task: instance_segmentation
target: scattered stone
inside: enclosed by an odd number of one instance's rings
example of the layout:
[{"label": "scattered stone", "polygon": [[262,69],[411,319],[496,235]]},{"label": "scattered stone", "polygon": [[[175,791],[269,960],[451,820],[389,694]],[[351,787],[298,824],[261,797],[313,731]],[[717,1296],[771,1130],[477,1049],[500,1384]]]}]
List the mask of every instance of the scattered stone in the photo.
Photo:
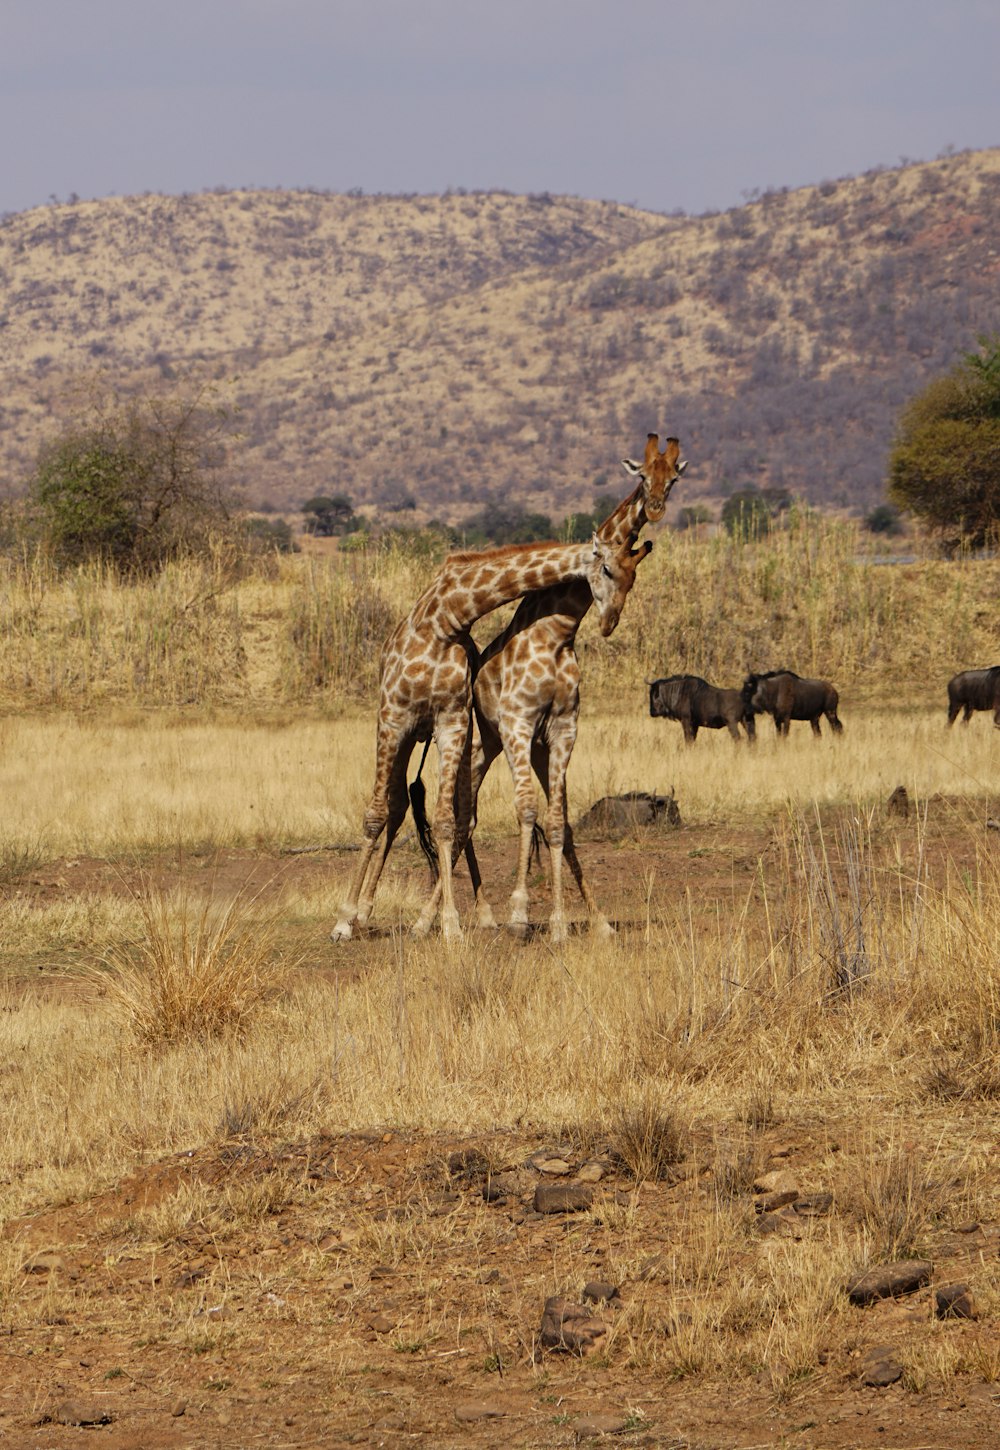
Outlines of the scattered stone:
[{"label": "scattered stone", "polygon": [[894,1346],[878,1346],[867,1351],[864,1358],[859,1382],[864,1386],[882,1388],[897,1382],[902,1377],[903,1367],[897,1357],[897,1352]]},{"label": "scattered stone", "polygon": [[965,1235],[975,1233],[979,1231],[981,1227],[979,1220],[972,1220],[964,1223],[960,1225],[956,1226],[955,1232]]},{"label": "scattered stone", "polygon": [[904,785],[898,785],[888,799],[886,807],[888,814],[906,818],[909,814],[909,795]]},{"label": "scattered stone", "polygon": [[777,1211],[764,1213],[757,1219],[757,1230],[762,1235],[779,1235],[796,1239],[801,1238],[801,1232],[797,1223],[794,1210],[788,1206]]},{"label": "scattered stone", "polygon": [[51,1252],[37,1254],[26,1260],[22,1267],[24,1273],[41,1275],[45,1274],[64,1273],[66,1266],[65,1261],[60,1254]]},{"label": "scattered stone", "polygon": [[833,1204],[833,1194],[829,1192],[823,1192],[796,1198],[792,1204],[797,1214],[803,1216],[822,1216],[829,1212]]},{"label": "scattered stone", "polygon": [[603,1164],[595,1160],[590,1160],[582,1165],[578,1171],[577,1176],[578,1181],[585,1183],[595,1183],[600,1181],[604,1176],[606,1170]]},{"label": "scattered stone", "polygon": [[571,1164],[562,1158],[546,1158],[535,1164],[538,1171],[548,1176],[561,1176],[568,1175],[571,1171]]},{"label": "scattered stone", "polygon": [[571,1352],[583,1355],[594,1347],[595,1342],[606,1335],[607,1327],[602,1321],[592,1316],[590,1310],[583,1305],[571,1303],[561,1296],[553,1296],[546,1301],[543,1312],[540,1334],[542,1345],[547,1348]]},{"label": "scattered stone", "polygon": [[769,1193],[757,1198],[754,1205],[756,1213],[772,1213],[786,1206],[795,1202],[798,1196],[797,1190],[792,1189]]},{"label": "scattered stone", "polygon": [[506,1414],[506,1410],[494,1402],[484,1401],[469,1401],[456,1406],[455,1417],[461,1423],[469,1423],[502,1418]]},{"label": "scattered stone", "polygon": [[605,1435],[614,1435],[624,1433],[630,1426],[630,1417],[621,1414],[605,1413],[596,1413],[577,1418],[570,1422],[569,1428],[573,1431],[578,1440]]},{"label": "scattered stone", "polygon": [[[404,1414],[400,1413],[392,1413],[384,1416],[373,1424],[373,1430],[385,1432],[388,1431],[403,1430],[406,1425],[406,1419]],[[286,1424],[292,1423],[286,1420]]]},{"label": "scattered stone", "polygon": [[194,1267],[180,1273],[175,1281],[175,1286],[179,1288],[185,1288],[193,1286],[206,1277],[207,1270],[201,1267]]},{"label": "scattered stone", "polygon": [[170,1411],[171,1417],[178,1418],[185,1415],[187,1406],[186,1401],[182,1399],[178,1399],[173,1404]]},{"label": "scattered stone", "polygon": [[935,1313],[938,1318],[947,1318],[952,1317],[973,1320],[978,1319],[978,1312],[973,1293],[967,1283],[955,1283],[937,1289],[935,1295]]},{"label": "scattered stone", "polygon": [[396,1327],[396,1320],[389,1315],[384,1313],[377,1313],[366,1319],[367,1326],[377,1334],[386,1334],[392,1332]]},{"label": "scattered stone", "polygon": [[369,1277],[371,1281],[387,1280],[394,1277],[396,1272],[392,1266],[381,1264],[377,1264],[372,1267],[369,1273]]},{"label": "scattered stone", "polygon": [[846,1287],[849,1298],[853,1304],[863,1306],[884,1298],[903,1296],[914,1292],[929,1282],[933,1271],[933,1264],[927,1261],[907,1260],[874,1268],[852,1280]]},{"label": "scattered stone", "polygon": [[50,1418],[56,1423],[67,1426],[98,1426],[112,1423],[113,1417],[111,1413],[96,1405],[72,1401],[64,1401],[54,1412]]},{"label": "scattered stone", "polygon": [[535,1191],[534,1200],[534,1209],[536,1213],[545,1214],[586,1211],[593,1206],[594,1190],[590,1185],[575,1183],[566,1184],[539,1184]]},{"label": "scattered stone", "polygon": [[606,1303],[616,1307],[621,1304],[621,1296],[619,1287],[605,1281],[589,1281],[583,1288],[582,1297],[585,1302],[596,1303]]},{"label": "scattered stone", "polygon": [[778,1169],[764,1174],[753,1182],[753,1191],[757,1194],[768,1194],[786,1192],[793,1192],[797,1197],[800,1191],[795,1175],[786,1169]]}]

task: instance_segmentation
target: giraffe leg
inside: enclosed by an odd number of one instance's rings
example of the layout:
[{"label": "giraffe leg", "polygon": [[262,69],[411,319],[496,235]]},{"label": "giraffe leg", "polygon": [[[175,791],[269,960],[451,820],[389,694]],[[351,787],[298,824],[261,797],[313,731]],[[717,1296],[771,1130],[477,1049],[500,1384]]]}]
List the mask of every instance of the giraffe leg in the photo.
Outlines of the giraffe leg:
[{"label": "giraffe leg", "polygon": [[480,928],[495,929],[497,924],[491,905],[483,889],[482,879],[472,839],[477,821],[478,797],[485,776],[502,748],[496,732],[487,722],[480,720],[474,734],[470,773],[470,784],[471,792],[468,837],[463,847],[475,897],[476,923]]},{"label": "giraffe leg", "polygon": [[336,924],[330,934],[333,941],[344,941],[351,939],[358,914],[359,899],[372,856],[385,827],[389,812],[389,783],[396,757],[405,747],[406,735],[380,722],[376,745],[376,767],[375,784],[371,800],[365,813],[363,826],[364,834],[358,861]]},{"label": "giraffe leg", "polygon": [[[469,743],[471,725],[469,709],[439,712],[435,727],[435,737],[439,758],[439,789],[434,821],[434,833],[437,842],[439,873],[440,904],[442,933],[446,941],[459,941],[462,935],[454,900],[452,867],[456,833],[456,790],[461,792],[468,787],[459,785],[459,773],[463,768],[468,769]],[[424,927],[429,904],[421,914],[415,930]]]},{"label": "giraffe leg", "polygon": [[537,817],[537,795],[531,778],[531,745],[534,721],[514,716],[500,716],[500,735],[514,784],[515,808],[520,830],[517,872],[515,886],[510,899],[510,926],[518,935],[527,934],[529,897],[527,881],[533,833]]},{"label": "giraffe leg", "polygon": [[366,925],[371,915],[376,891],[388,853],[408,810],[408,798],[406,781],[407,767],[416,740],[406,741],[396,757],[390,775],[388,790],[388,810],[386,824],[377,847],[373,853],[365,875],[359,898],[356,925]]},{"label": "giraffe leg", "polygon": [[550,922],[550,934],[553,941],[564,942],[568,935],[564,907],[562,871],[566,822],[565,778],[576,735],[576,716],[549,718],[547,735],[547,794],[548,798],[547,829],[550,856],[552,903]]},{"label": "giraffe leg", "polygon": [[[557,725],[553,735],[554,752],[546,741],[536,741],[531,752],[534,768],[549,801],[548,826],[550,853],[553,866],[553,903],[552,932],[554,940],[564,940],[567,933],[565,921],[558,922],[556,915],[557,892],[554,875],[564,859],[569,866],[581,896],[587,908],[592,928],[599,936],[610,937],[616,934],[614,928],[603,915],[585,878],[576,851],[572,829],[568,820],[568,804],[565,783],[566,773],[576,734],[576,723],[574,719],[571,732],[561,731]],[[558,864],[555,842],[559,841],[559,827],[554,818],[557,800],[561,794],[560,814],[562,833]],[[562,883],[560,870],[558,901],[562,905]],[[558,778],[560,761],[564,755],[561,783]],[[550,724],[550,738],[553,732]]]}]

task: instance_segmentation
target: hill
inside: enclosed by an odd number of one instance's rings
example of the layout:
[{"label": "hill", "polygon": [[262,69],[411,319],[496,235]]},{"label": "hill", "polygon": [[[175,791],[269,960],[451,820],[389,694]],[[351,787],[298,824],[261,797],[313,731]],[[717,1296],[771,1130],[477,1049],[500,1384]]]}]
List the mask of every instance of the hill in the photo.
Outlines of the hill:
[{"label": "hill", "polygon": [[194,371],[227,380],[243,417],[231,463],[249,502],[290,510],[316,491],[346,491],[360,504],[457,518],[489,499],[514,498],[561,516],[619,480],[618,461],[653,429],[678,433],[691,460],[683,502],[721,496],[750,482],[783,487],[827,507],[861,509],[881,498],[886,454],[900,405],[923,381],[1000,323],[1000,150],[988,150],[757,197],[724,215],[663,216],[609,203],[543,195],[343,196],[304,192],[222,192],[179,197],[148,196],[60,204],[6,217],[0,227],[2,371],[0,478],[9,494],[20,491],[39,442],[66,411],[73,387],[95,375],[125,390]]}]

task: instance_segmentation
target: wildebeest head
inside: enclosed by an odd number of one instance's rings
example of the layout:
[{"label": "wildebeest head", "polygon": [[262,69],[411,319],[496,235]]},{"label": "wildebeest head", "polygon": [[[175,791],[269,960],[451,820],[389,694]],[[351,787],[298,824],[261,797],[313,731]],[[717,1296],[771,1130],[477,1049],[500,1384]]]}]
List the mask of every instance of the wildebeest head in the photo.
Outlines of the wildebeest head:
[{"label": "wildebeest head", "polygon": [[676,675],[652,681],[650,685],[649,711],[651,716],[676,720],[681,718],[681,713],[692,688],[692,676]]},{"label": "wildebeest head", "polygon": [[660,453],[658,433],[649,433],[642,465],[631,459],[623,459],[623,465],[628,472],[642,481],[645,518],[650,522],[658,522],[663,516],[669,495],[674,484],[687,468],[687,460],[680,460],[680,441],[675,437],[668,437],[664,450]]}]

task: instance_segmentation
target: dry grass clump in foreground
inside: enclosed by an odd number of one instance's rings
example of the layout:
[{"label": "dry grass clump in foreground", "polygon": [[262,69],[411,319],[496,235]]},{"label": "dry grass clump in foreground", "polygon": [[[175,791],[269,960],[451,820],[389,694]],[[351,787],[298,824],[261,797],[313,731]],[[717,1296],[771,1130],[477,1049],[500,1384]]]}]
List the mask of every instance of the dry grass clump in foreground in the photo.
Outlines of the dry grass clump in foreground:
[{"label": "dry grass clump in foreground", "polygon": [[273,912],[268,919],[254,909],[255,901],[239,893],[221,904],[205,894],[199,902],[147,888],[137,898],[142,927],[139,938],[122,942],[109,950],[107,964],[110,969],[103,985],[111,1014],[144,1044],[164,1044],[188,1038],[206,1040],[229,1034],[245,1037],[254,1018],[279,990],[289,966],[279,955],[279,920]]}]

